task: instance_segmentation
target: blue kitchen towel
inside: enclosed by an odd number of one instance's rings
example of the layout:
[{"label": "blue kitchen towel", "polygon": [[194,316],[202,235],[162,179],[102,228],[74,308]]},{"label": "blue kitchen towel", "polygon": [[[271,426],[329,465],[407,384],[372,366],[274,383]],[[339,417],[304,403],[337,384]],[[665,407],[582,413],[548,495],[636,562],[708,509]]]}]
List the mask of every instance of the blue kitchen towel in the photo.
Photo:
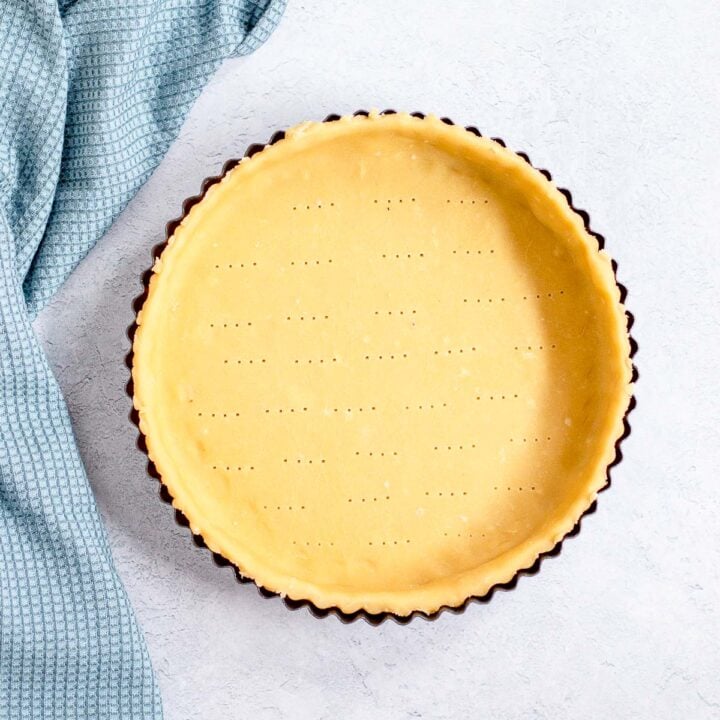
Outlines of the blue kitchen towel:
[{"label": "blue kitchen towel", "polygon": [[195,97],[224,57],[250,53],[268,37],[283,11],[283,0],[0,0],[0,719],[149,719],[162,717],[161,705],[144,640],[115,570],[99,515],[76,447],[65,403],[32,330],[31,320],[100,237],[161,160]]}]

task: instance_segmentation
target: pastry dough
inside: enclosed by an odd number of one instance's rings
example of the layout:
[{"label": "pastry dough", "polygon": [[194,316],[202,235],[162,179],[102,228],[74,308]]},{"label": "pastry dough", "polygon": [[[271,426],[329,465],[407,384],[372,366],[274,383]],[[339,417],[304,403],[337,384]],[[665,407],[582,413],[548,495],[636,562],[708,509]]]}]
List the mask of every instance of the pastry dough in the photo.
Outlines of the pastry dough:
[{"label": "pastry dough", "polygon": [[559,191],[529,164],[499,144],[433,118],[374,114],[295,127],[281,140],[238,164],[187,215],[156,262],[134,341],[134,399],[151,458],[178,507],[209,546],[265,588],[318,606],[404,615],[458,604],[510,579],[564,537],[604,486],[631,395],[631,362],[626,320],[610,261]]}]

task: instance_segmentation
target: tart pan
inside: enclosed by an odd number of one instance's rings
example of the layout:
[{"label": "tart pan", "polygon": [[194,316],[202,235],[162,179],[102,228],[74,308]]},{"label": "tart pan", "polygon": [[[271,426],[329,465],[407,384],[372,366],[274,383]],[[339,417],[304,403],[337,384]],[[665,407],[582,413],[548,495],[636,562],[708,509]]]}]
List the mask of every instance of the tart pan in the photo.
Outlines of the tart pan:
[{"label": "tart pan", "polygon": [[[197,297],[212,296],[192,322],[205,326],[195,342],[221,352],[209,361],[216,376],[249,389],[227,407],[211,406],[219,396],[187,382],[179,387],[180,403],[195,402],[194,417],[171,430],[186,439],[229,435],[226,426],[239,421],[242,438],[266,421],[263,440],[198,443],[178,471],[154,436],[153,421],[143,421],[151,391],[139,394],[131,379],[127,392],[136,400],[132,418],[140,430],[139,447],[149,454],[149,472],[162,483],[162,497],[176,506],[176,519],[192,528],[197,542],[212,548],[217,563],[234,565],[239,580],[256,583],[264,595],[281,594],[289,607],[309,606],[315,614],[337,613],[343,620],[428,617],[490,597],[494,589],[514,587],[519,573],[535,573],[543,556],[559,552],[563,536],[575,533],[620,457],[619,444],[628,433],[635,345],[628,335],[633,318],[623,308],[625,293],[585,212],[573,209],[570,194],[551,186],[549,172],[531,170],[527,156],[508,152],[501,140],[482,141],[485,154],[497,148],[499,166],[486,175],[467,159],[480,132],[421,115],[400,116],[390,111],[381,114],[360,112],[352,119],[329,116],[325,122],[338,122],[340,147],[320,159],[313,188],[281,184],[293,158],[274,172],[273,200],[289,217],[283,242],[263,247],[262,228],[248,227],[247,238],[257,238],[251,253],[237,253],[238,243],[230,243],[231,257],[202,249],[210,280]],[[244,505],[237,536],[249,535],[255,548],[265,536],[273,555],[286,546],[288,569],[265,576],[195,506],[183,483],[193,486],[197,477],[219,501]],[[236,159],[203,183],[201,194],[184,202],[182,217],[168,224],[166,241],[154,250],[156,277],[170,256],[162,253],[191,215],[191,210],[241,164]],[[396,147],[361,133],[359,146],[342,147],[343,125],[393,121],[411,130]],[[417,162],[412,172],[393,177],[394,160],[384,170],[391,183],[356,177],[395,152],[401,163]],[[413,135],[417,123],[430,123],[440,146],[450,126],[450,147],[425,149]],[[317,134],[320,123],[274,134],[267,146]],[[153,271],[143,276],[144,293],[133,304],[141,327]],[[199,369],[178,359],[179,375],[172,378],[174,389]],[[330,171],[353,187],[349,196],[323,180]],[[489,577],[453,583],[474,574],[474,563],[495,568]],[[315,576],[341,591],[305,592]],[[344,248],[336,246],[338,228],[357,227]],[[607,447],[593,456],[582,449],[599,435]],[[280,276],[279,286],[265,302],[254,301],[261,291]],[[223,288],[247,285],[242,305]],[[312,580],[301,587],[286,580],[306,570]],[[606,402],[606,409],[587,420],[584,408]],[[217,458],[218,449],[240,448],[239,456]],[[582,246],[564,253],[564,233]],[[245,155],[249,159],[267,147],[253,144]],[[560,512],[561,522],[544,523],[544,516]],[[449,169],[432,174],[446,155]],[[128,332],[136,348],[137,321]],[[201,462],[205,476],[187,471]],[[126,364],[138,374],[131,349]],[[247,277],[259,265],[262,280]],[[252,411],[262,416],[242,425]]]}]

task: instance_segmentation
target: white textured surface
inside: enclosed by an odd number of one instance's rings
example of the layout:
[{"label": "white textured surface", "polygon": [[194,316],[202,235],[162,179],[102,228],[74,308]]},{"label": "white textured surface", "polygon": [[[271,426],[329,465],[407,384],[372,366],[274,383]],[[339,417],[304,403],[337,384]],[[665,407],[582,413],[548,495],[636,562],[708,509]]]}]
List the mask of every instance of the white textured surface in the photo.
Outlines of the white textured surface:
[{"label": "white textured surface", "polygon": [[[416,0],[294,0],[276,34],[256,55],[226,64],[206,89],[165,161],[36,324],[69,402],[82,452],[109,531],[117,563],[144,628],[161,685],[168,719],[308,719],[499,718],[697,720],[720,717],[720,401],[718,394],[720,267],[720,43],[720,5],[710,0],[667,2],[420,2]],[[135,448],[135,430],[127,420],[125,332],[150,247],[162,239],[165,221],[177,215],[182,201],[247,145],[297,121],[370,106],[436,112],[502,137],[572,190],[578,206],[587,208],[617,261],[637,320],[638,405],[613,484],[575,538],[533,578],[523,578],[514,592],[497,594],[491,603],[429,623],[344,626],[333,618],[320,621],[237,584],[229,569],[219,570],[176,524],[145,472],[145,459]]]}]

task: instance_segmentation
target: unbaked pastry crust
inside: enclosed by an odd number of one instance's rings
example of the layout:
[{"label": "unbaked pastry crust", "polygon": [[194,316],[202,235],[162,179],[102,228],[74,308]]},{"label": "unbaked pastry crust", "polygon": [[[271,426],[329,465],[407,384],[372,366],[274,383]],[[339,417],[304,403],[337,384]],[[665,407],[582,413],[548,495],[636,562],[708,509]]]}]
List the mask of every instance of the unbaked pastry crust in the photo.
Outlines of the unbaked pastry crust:
[{"label": "unbaked pastry crust", "polygon": [[625,315],[609,259],[551,182],[509,150],[434,118],[374,114],[326,123],[305,123],[229,172],[184,219],[156,264],[134,341],[134,401],[151,458],[179,508],[208,545],[265,588],[324,607],[403,615],[457,605],[510,579],[568,533],[604,485],[630,399],[632,371]]}]

